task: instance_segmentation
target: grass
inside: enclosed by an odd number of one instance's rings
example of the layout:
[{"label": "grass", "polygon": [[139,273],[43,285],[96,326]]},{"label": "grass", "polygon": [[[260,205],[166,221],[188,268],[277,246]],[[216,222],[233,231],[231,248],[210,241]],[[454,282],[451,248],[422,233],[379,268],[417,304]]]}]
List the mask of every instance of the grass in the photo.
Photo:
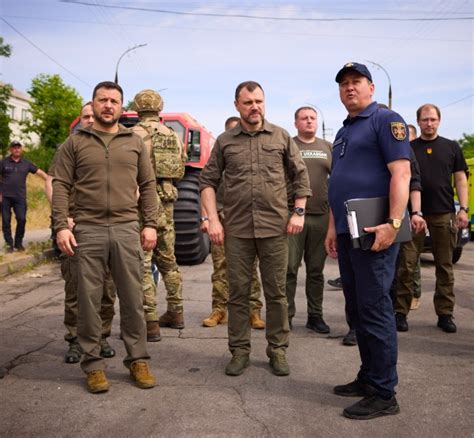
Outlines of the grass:
[{"label": "grass", "polygon": [[[28,206],[27,215],[26,232],[34,230],[46,229],[50,228],[50,220],[51,210],[44,189],[45,183],[43,179],[35,175],[29,174],[27,181],[27,202]],[[16,229],[16,221],[13,213],[12,216],[12,230]]]}]

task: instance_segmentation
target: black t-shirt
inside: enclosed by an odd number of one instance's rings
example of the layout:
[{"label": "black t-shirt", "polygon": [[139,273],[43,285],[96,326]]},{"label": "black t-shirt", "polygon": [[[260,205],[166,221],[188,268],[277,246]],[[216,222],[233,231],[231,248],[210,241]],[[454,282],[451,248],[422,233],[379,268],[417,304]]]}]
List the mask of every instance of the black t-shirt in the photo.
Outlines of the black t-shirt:
[{"label": "black t-shirt", "polygon": [[467,165],[460,147],[457,142],[439,136],[435,139],[430,141],[424,140],[420,137],[411,142],[420,170],[421,178],[421,183],[423,190],[421,193],[421,207],[424,214],[438,214],[454,212],[455,210],[453,197],[454,193],[452,185],[452,175],[454,172],[467,170]]},{"label": "black t-shirt", "polygon": [[14,197],[24,199],[26,198],[26,179],[29,173],[36,173],[38,169],[34,164],[27,160],[22,158],[17,162],[12,159],[10,155],[0,162],[0,173],[2,181],[0,185],[0,191],[4,197]]}]

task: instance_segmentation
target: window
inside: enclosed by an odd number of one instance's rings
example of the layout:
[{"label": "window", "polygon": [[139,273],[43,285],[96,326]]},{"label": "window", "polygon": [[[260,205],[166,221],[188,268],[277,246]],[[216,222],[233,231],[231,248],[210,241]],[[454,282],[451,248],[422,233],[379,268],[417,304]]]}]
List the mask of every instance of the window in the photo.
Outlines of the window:
[{"label": "window", "polygon": [[8,108],[9,112],[9,117],[13,120],[15,120],[15,107],[10,105]]},{"label": "window", "polygon": [[25,109],[22,109],[21,112],[21,121],[25,121],[29,120],[29,111]]},{"label": "window", "polygon": [[185,128],[179,121],[175,121],[167,120],[163,123],[167,126],[173,129],[177,134],[183,143],[184,145],[185,143],[185,137],[184,139],[185,133]]}]

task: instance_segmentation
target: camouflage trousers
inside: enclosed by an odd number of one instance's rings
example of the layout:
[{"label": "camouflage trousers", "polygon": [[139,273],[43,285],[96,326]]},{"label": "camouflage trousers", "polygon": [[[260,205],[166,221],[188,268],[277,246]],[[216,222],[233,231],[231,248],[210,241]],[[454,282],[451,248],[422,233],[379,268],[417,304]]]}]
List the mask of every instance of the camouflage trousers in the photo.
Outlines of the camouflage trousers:
[{"label": "camouflage trousers", "polygon": [[160,228],[157,233],[157,245],[154,250],[144,253],[144,275],[142,284],[144,309],[146,321],[158,321],[158,314],[156,298],[157,290],[156,286],[154,282],[151,270],[152,259],[154,259],[166,289],[167,310],[175,312],[183,312],[183,281],[181,273],[174,254],[175,238],[175,233],[173,215],[174,202],[165,202],[161,201],[166,219],[166,225]]},{"label": "camouflage trousers", "polygon": [[[229,286],[226,273],[227,267],[224,245],[211,245],[211,253],[213,265],[213,273],[211,277],[212,281],[212,310],[225,311],[227,307],[227,303],[229,295]],[[261,287],[257,272],[257,268],[258,262],[256,257],[253,268],[253,273],[249,303],[251,312],[261,309],[263,304],[260,299],[261,295]]]},{"label": "camouflage trousers", "polygon": [[[68,342],[77,337],[78,301],[77,293],[78,281],[78,261],[76,256],[69,257],[62,253],[60,259],[62,276],[65,282],[65,304],[64,321],[67,331],[64,338]],[[112,326],[112,322],[115,312],[114,307],[116,296],[116,289],[111,276],[110,271],[108,271],[104,282],[100,316],[102,320],[102,336],[108,337],[111,333]]]}]

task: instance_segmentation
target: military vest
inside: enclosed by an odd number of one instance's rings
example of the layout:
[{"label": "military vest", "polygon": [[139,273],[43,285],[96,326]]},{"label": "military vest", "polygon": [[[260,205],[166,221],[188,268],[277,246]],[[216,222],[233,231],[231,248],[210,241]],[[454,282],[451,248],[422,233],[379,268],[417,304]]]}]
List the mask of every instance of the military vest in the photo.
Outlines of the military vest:
[{"label": "military vest", "polygon": [[163,125],[159,125],[155,122],[142,121],[137,124],[146,130],[149,136],[144,139],[146,144],[150,140],[152,157],[154,164],[156,178],[180,179],[184,176],[185,168],[183,158],[183,150],[181,142],[175,132],[170,128]]}]

